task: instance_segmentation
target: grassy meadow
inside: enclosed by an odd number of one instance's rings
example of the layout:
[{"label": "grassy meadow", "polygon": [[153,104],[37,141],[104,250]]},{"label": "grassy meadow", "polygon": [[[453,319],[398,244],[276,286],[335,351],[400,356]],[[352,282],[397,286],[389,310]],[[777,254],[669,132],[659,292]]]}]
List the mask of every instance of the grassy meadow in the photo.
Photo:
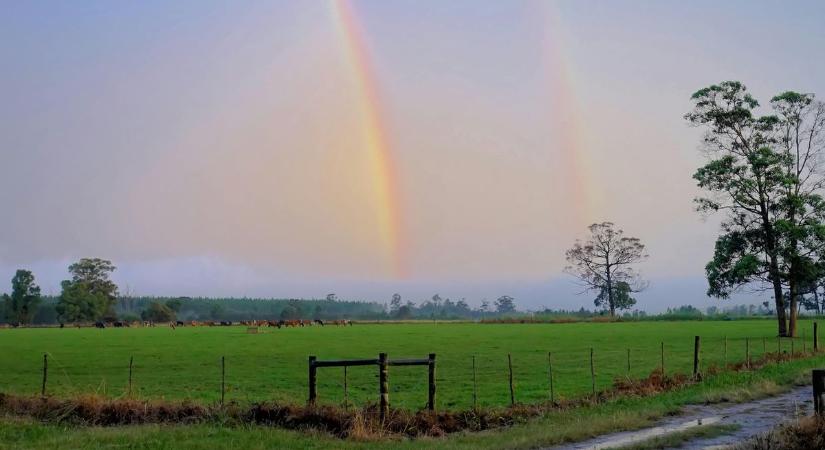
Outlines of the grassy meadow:
[{"label": "grassy meadow", "polygon": [[[725,361],[724,343],[727,339],[727,362],[743,361],[747,337],[752,357],[781,348],[790,352],[791,340],[776,341],[774,320],[744,320],[738,321],[642,322],[539,324],[430,323],[335,326],[280,329],[261,328],[260,334],[247,334],[245,326],[114,329],[38,328],[0,330],[0,392],[38,393],[41,387],[43,354],[49,354],[48,393],[58,395],[93,393],[114,397],[127,394],[129,358],[134,358],[132,395],[144,398],[190,399],[213,403],[220,398],[220,357],[226,356],[226,395],[228,401],[276,400],[303,403],[307,395],[307,357],[314,354],[320,359],[374,358],[380,352],[387,352],[390,358],[424,358],[430,351],[437,354],[438,407],[454,409],[471,407],[473,395],[472,357],[476,359],[476,381],[479,406],[503,406],[509,403],[507,353],[512,355],[517,402],[538,402],[548,398],[548,352],[552,352],[554,386],[557,399],[586,395],[591,389],[589,348],[593,347],[597,389],[609,387],[615,378],[627,376],[627,352],[630,348],[630,377],[644,377],[660,367],[660,342],[665,342],[665,371],[688,373],[692,370],[693,335],[702,336],[702,366],[720,365]],[[427,367],[390,367],[390,399],[392,406],[416,409],[426,405]],[[348,394],[350,403],[359,404],[377,399],[377,367],[368,366],[348,368]],[[343,368],[319,368],[318,387],[320,403],[343,403]],[[800,328],[808,336],[805,345],[801,337],[794,344],[796,352],[811,347],[811,321],[801,321]]]}]

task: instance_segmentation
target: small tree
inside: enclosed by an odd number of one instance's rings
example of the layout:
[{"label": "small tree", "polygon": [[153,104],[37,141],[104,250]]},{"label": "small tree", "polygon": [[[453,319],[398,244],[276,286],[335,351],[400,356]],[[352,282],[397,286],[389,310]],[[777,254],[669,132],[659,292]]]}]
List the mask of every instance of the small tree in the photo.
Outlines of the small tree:
[{"label": "small tree", "polygon": [[167,305],[153,300],[141,314],[141,318],[144,320],[156,322],[168,322],[176,320],[176,315],[175,311]]},{"label": "small tree", "polygon": [[390,314],[395,315],[401,307],[402,305],[402,298],[400,294],[396,293],[392,295],[392,299],[390,303]]},{"label": "small tree", "polygon": [[498,298],[495,302],[496,311],[500,314],[506,314],[514,312],[515,310],[514,298],[507,295],[503,295]]},{"label": "small tree", "polygon": [[[73,306],[67,305],[62,310],[69,311],[84,311],[83,315],[79,316],[77,320],[98,320],[105,317],[112,319],[116,317],[114,306],[118,296],[118,290],[116,284],[109,279],[110,275],[116,268],[110,261],[97,258],[84,258],[69,266],[69,271],[72,276],[72,280],[64,280],[61,284],[64,292],[69,289],[67,298],[71,297],[71,301],[75,302]],[[103,310],[98,313],[100,306],[98,302],[104,298]],[[79,297],[83,292],[89,296],[84,299]],[[58,307],[65,297],[62,293]],[[86,316],[85,313],[94,313],[94,316]],[[81,305],[77,302],[83,302],[87,305]]]},{"label": "small tree", "polygon": [[615,228],[612,222],[594,223],[588,227],[591,235],[586,241],[576,241],[573,247],[566,252],[566,258],[569,265],[565,268],[565,272],[577,278],[585,288],[584,292],[597,291],[596,305],[606,307],[613,318],[617,309],[626,309],[635,304],[635,300],[629,295],[633,292],[638,292],[646,288],[647,284],[632,266],[646,259],[645,247],[638,238],[624,236],[623,230]]},{"label": "small tree", "polygon": [[610,315],[613,315],[615,310],[625,310],[630,309],[636,304],[636,300],[631,296],[632,290],[629,284],[624,281],[615,282],[615,287],[613,290],[613,308],[611,308],[609,292],[611,290],[605,286],[603,287],[594,301],[594,305],[612,311]]},{"label": "small tree", "polygon": [[166,302],[166,306],[170,309],[176,314],[180,311],[183,305],[182,299],[176,298],[175,299],[171,299],[167,301]]},{"label": "small tree", "polygon": [[27,324],[31,322],[36,312],[41,299],[40,294],[40,288],[35,283],[35,279],[33,273],[27,270],[19,269],[12,279],[12,292],[11,296],[4,294],[3,297],[7,320],[12,323],[17,324]]}]

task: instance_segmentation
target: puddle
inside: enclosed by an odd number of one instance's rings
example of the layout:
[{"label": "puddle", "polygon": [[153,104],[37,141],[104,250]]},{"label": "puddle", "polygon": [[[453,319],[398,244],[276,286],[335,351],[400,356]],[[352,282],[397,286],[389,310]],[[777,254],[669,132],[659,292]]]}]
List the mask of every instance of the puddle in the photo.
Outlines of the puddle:
[{"label": "puddle", "polygon": [[735,404],[694,405],[684,407],[682,415],[661,421],[654,427],[633,431],[622,432],[604,435],[585,441],[554,447],[553,450],[592,450],[613,448],[640,443],[651,438],[689,429],[700,425],[721,424],[739,424],[739,429],[728,434],[711,438],[699,439],[684,443],[678,448],[691,450],[713,448],[721,448],[738,443],[755,435],[768,431],[780,423],[789,421],[799,416],[811,413],[813,406],[810,386],[796,388],[784,394],[751,402]]}]

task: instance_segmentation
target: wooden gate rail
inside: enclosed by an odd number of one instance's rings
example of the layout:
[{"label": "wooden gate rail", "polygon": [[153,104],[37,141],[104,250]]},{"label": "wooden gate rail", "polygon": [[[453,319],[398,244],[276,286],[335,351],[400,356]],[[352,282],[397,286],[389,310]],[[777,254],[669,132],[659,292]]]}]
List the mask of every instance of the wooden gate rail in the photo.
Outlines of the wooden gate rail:
[{"label": "wooden gate rail", "polygon": [[377,365],[379,369],[379,394],[381,421],[385,418],[389,410],[388,391],[388,366],[428,366],[428,399],[427,408],[435,411],[436,392],[435,373],[436,353],[430,353],[427,358],[417,359],[404,359],[388,360],[386,353],[381,353],[377,359],[333,360],[319,360],[313,355],[308,357],[309,381],[309,405],[315,405],[317,398],[317,367],[343,367]]}]

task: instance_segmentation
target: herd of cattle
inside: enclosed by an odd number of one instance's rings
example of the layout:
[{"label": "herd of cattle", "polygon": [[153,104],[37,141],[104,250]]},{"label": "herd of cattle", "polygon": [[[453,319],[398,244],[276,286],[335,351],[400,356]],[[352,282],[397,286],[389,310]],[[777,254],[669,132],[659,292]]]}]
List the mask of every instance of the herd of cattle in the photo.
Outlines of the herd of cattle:
[{"label": "herd of cattle", "polygon": [[[154,327],[158,325],[167,325],[173,328],[187,326],[197,327],[198,326],[206,326],[210,327],[219,326],[229,326],[238,325],[262,327],[263,326],[280,328],[285,327],[304,327],[316,325],[322,326],[329,325],[344,326],[353,325],[352,321],[346,319],[336,320],[326,320],[316,319],[314,320],[281,320],[277,321],[265,320],[255,320],[234,322],[230,321],[178,321],[159,324],[152,321],[137,321],[133,322],[121,321],[108,322],[98,321],[93,325],[97,328],[103,328],[112,327],[116,328],[131,327]],[[59,327],[64,328],[63,323]]]}]

